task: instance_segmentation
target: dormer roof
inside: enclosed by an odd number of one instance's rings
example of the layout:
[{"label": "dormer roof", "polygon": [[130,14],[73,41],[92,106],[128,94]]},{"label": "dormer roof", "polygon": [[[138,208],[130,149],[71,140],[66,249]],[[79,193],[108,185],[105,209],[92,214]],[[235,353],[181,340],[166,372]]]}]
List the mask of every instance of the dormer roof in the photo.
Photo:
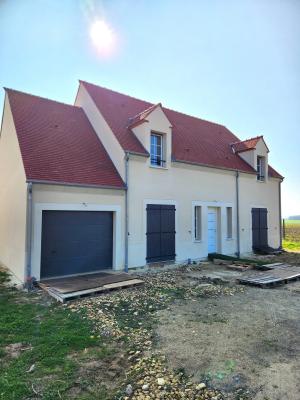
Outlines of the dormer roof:
[{"label": "dormer roof", "polygon": [[257,144],[261,139],[266,147],[268,153],[269,151],[269,150],[266,144],[262,135],[261,136],[257,136],[252,138],[247,139],[243,141],[238,141],[231,144],[232,147],[235,153],[238,153],[255,149]]}]

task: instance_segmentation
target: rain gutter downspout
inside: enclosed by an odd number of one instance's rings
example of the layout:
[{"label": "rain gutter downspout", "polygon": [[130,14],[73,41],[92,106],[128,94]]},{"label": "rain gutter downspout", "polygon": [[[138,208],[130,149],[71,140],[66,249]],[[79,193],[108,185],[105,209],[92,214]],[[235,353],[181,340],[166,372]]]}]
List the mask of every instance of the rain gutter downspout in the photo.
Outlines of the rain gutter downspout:
[{"label": "rain gutter downspout", "polygon": [[126,188],[125,191],[125,252],[124,269],[127,274],[128,270],[128,241],[129,231],[128,233],[129,226],[129,222],[128,201],[128,197],[129,177],[129,152],[126,152],[125,159],[125,184]]},{"label": "rain gutter downspout", "polygon": [[240,255],[240,227],[239,208],[239,172],[237,169],[236,174],[236,219],[237,237],[237,250],[236,254],[239,259]]},{"label": "rain gutter downspout", "polygon": [[28,291],[32,289],[31,265],[31,261],[32,235],[32,182],[27,183],[27,200],[26,223],[26,257],[25,280],[25,287]]},{"label": "rain gutter downspout", "polygon": [[280,180],[279,183],[279,228],[280,242],[279,249],[282,250],[282,220],[281,203],[281,186],[282,180]]}]

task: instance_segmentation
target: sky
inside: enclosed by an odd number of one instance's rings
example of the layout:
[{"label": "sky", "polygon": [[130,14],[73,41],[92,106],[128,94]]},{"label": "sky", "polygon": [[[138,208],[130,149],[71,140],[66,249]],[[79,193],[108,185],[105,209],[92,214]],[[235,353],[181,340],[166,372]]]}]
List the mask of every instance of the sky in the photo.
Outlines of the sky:
[{"label": "sky", "polygon": [[300,213],[300,0],[111,0],[107,1],[79,0],[0,0],[0,103],[2,108],[4,96],[3,86],[73,104],[80,79],[90,82],[155,103],[160,102],[167,107],[206,119],[223,124],[241,139],[263,134],[270,150],[269,163],[285,177],[282,187],[283,217]]}]

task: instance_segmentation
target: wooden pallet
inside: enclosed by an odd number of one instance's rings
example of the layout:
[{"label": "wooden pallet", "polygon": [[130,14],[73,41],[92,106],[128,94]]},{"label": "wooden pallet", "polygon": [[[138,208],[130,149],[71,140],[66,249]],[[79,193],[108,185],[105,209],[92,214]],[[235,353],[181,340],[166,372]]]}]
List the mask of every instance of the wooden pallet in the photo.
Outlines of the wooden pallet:
[{"label": "wooden pallet", "polygon": [[67,301],[74,300],[79,298],[106,293],[110,291],[141,285],[145,282],[139,279],[131,279],[125,281],[117,282],[103,285],[103,286],[82,290],[75,291],[66,293],[63,293],[50,286],[48,286],[42,283],[39,283],[39,286],[46,291],[49,295],[53,297],[58,301],[63,303]]},{"label": "wooden pallet", "polygon": [[291,281],[300,279],[300,268],[290,266],[286,266],[282,268],[276,268],[270,271],[263,272],[257,273],[242,277],[237,279],[241,284],[245,284],[257,286],[264,288],[271,287],[280,284],[286,284]]}]

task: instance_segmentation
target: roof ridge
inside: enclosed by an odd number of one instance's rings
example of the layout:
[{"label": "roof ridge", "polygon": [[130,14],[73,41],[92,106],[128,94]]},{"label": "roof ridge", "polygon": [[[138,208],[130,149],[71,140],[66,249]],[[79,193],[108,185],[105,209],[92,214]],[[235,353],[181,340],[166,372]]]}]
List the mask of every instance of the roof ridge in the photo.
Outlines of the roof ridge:
[{"label": "roof ridge", "polygon": [[[162,105],[162,102],[156,103],[149,102],[149,101],[138,98],[112,89],[89,82],[82,80],[79,79],[79,82],[85,84],[91,85],[100,88],[128,97],[132,99],[150,104],[149,108],[156,105],[161,104],[161,107],[166,110],[180,114],[199,120],[217,125],[225,128],[227,127],[223,124],[206,119],[201,118],[197,116],[189,114],[169,108]],[[146,111],[146,110],[147,109],[143,110]],[[141,113],[143,112],[142,110]]]},{"label": "roof ridge", "polygon": [[46,97],[44,97],[30,93],[14,89],[5,87],[2,88],[7,92],[13,92],[22,94],[36,98],[56,103],[62,105],[68,106],[72,108],[81,109],[83,108],[81,107],[76,105],[70,104],[56,100],[51,99]]},{"label": "roof ridge", "polygon": [[246,139],[234,142],[233,141],[230,145],[238,144],[248,141],[252,140],[257,139],[263,138],[263,135],[260,135]]}]

